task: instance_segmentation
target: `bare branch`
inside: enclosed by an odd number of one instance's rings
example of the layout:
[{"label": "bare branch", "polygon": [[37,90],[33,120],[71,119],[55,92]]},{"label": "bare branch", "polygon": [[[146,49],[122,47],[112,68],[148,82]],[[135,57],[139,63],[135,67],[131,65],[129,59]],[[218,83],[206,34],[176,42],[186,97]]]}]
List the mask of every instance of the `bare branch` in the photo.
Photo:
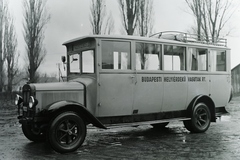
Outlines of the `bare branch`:
[{"label": "bare branch", "polygon": [[128,35],[133,35],[133,34],[138,23],[138,17],[139,12],[140,0],[119,0],[120,11],[122,15],[123,21],[123,25]]},{"label": "bare branch", "polygon": [[152,31],[153,25],[153,21],[152,17],[153,11],[153,1],[151,0],[146,0],[148,1],[142,0],[140,0],[139,15],[138,28],[140,36],[145,36],[149,35]]},{"label": "bare branch", "polygon": [[102,27],[105,15],[106,15],[105,1],[103,0],[92,0],[92,3],[90,7],[91,14],[90,16],[90,20],[92,28],[93,35],[94,34],[101,34],[102,32]]},{"label": "bare branch", "polygon": [[47,13],[45,5],[46,5],[46,1],[42,0],[43,1],[31,0],[24,0],[24,21],[23,25],[24,29],[24,37],[26,44],[27,58],[29,62],[28,67],[28,73],[30,78],[30,82],[36,82],[37,80],[37,73],[36,75],[37,70],[42,63],[46,55],[46,51],[43,45],[44,35],[44,30],[46,25],[49,21],[51,16]]},{"label": "bare branch", "polygon": [[105,29],[104,30],[104,34],[111,34],[111,33],[114,29],[114,21],[111,13],[110,13],[107,20],[106,21]]},{"label": "bare branch", "polygon": [[[229,10],[232,1],[216,0],[185,0],[189,7],[192,11],[197,20],[198,27],[198,35],[202,34],[199,31],[202,29],[203,33],[205,36],[207,41],[209,41],[213,42],[217,41],[219,37],[222,30],[231,17],[233,13],[233,11],[228,17],[226,16],[230,14]],[[198,24],[200,23],[201,25]]]}]

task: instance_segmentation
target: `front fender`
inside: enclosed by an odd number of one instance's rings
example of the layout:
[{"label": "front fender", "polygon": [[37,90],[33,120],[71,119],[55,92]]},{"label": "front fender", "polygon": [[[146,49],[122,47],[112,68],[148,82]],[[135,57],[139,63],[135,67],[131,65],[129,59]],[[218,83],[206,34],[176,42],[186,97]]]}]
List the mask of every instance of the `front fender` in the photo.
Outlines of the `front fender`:
[{"label": "front fender", "polygon": [[48,116],[53,117],[56,115],[65,111],[73,111],[77,113],[82,118],[86,121],[93,124],[95,126],[101,128],[107,129],[97,118],[84,107],[85,106],[77,102],[71,101],[59,101],[54,103],[53,103],[47,106],[44,111],[43,113]]}]

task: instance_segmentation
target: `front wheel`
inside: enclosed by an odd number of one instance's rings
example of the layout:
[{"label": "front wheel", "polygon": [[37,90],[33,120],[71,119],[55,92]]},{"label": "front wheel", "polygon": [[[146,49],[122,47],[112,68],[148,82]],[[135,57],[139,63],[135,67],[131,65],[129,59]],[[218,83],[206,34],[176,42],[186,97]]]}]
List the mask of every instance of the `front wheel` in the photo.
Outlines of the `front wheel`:
[{"label": "front wheel", "polygon": [[53,120],[50,125],[48,139],[49,137],[49,142],[53,149],[58,152],[61,153],[65,153],[74,151],[78,149],[82,144],[85,138],[86,134],[86,126],[84,122],[81,117],[79,117],[76,113],[72,112],[63,112],[55,118]]},{"label": "front wheel", "polygon": [[190,131],[196,133],[200,133],[204,132],[209,128],[211,121],[211,116],[210,111],[208,107],[205,103],[198,103],[193,109],[191,115],[192,113],[191,120],[185,121],[184,122],[185,127]]}]

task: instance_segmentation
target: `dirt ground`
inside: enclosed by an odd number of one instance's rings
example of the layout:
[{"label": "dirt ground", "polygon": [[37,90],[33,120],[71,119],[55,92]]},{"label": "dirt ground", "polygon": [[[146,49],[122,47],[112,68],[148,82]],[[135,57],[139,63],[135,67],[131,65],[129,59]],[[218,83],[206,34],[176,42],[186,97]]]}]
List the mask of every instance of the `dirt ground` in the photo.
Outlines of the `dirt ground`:
[{"label": "dirt ground", "polygon": [[36,160],[41,159],[66,159],[70,160],[81,159],[195,159],[214,159],[231,160],[240,159],[240,97],[234,97],[227,107],[226,107],[230,114],[217,120],[217,123],[211,123],[211,125],[207,132],[202,134],[193,134],[187,131],[181,122],[171,123],[163,130],[155,130],[150,126],[131,127],[105,130],[102,130],[94,128],[88,128],[86,139],[82,147],[81,147],[75,152],[67,154],[59,154],[52,150],[47,143],[33,143],[25,138],[21,130],[21,126],[17,120],[17,110],[11,102],[0,103],[0,159],[8,159],[10,160],[21,159],[25,160],[32,159]]}]

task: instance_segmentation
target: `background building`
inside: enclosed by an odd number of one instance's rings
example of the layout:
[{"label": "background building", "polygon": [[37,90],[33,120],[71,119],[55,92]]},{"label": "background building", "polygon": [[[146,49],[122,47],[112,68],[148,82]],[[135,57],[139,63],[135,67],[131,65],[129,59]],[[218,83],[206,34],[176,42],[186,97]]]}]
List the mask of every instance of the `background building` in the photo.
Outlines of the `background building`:
[{"label": "background building", "polygon": [[232,84],[233,92],[234,95],[239,94],[240,94],[240,64],[239,64],[233,68],[231,72],[232,78],[232,82],[231,80]]}]

